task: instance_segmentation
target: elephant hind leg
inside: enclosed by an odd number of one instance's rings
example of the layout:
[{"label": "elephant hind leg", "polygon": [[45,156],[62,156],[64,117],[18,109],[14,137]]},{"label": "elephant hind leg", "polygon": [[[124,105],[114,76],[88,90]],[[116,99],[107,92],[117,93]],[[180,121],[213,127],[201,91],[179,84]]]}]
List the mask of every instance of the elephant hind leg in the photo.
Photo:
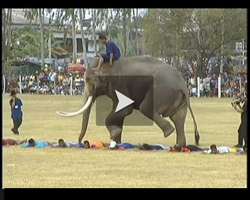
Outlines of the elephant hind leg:
[{"label": "elephant hind leg", "polygon": [[184,130],[184,126],[186,118],[187,112],[187,106],[183,106],[178,112],[171,116],[170,117],[170,118],[173,122],[175,126],[177,134],[177,139],[176,143],[180,145],[184,145],[185,147],[186,143],[186,139]]},{"label": "elephant hind leg", "polygon": [[140,112],[150,119],[156,123],[162,130],[164,134],[164,137],[168,137],[170,134],[174,132],[175,128],[165,119],[158,113],[155,112],[153,107],[152,104],[152,98],[151,91],[150,91],[146,94],[145,98],[141,104],[139,108]]}]

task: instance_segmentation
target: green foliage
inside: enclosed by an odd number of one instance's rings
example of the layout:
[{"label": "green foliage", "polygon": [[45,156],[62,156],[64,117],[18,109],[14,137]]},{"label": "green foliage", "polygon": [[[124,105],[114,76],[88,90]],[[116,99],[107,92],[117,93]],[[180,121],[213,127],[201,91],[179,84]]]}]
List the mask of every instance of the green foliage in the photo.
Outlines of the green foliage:
[{"label": "green foliage", "polygon": [[[118,45],[120,49],[121,53],[122,56],[125,57],[125,49],[123,38],[123,35],[121,31],[119,32],[118,32],[116,40],[115,38],[114,40]],[[134,46],[131,40],[130,42],[129,40],[127,50],[127,54],[126,56],[129,57],[133,56],[135,55],[135,51]]]},{"label": "green foliage", "polygon": [[[229,56],[234,50],[235,42],[240,41],[244,38],[246,39],[246,30],[247,26],[246,21],[246,9],[149,9],[146,13],[142,21],[143,33],[143,38],[147,48],[147,53],[156,56],[167,58],[171,61],[174,57],[175,65],[179,65],[179,58],[181,57],[188,61],[197,61],[198,65],[196,73],[202,73],[207,65],[209,59],[213,56]],[[221,52],[221,47],[223,45],[225,51]]]},{"label": "green foliage", "polygon": [[[36,27],[27,26],[23,28],[16,28],[12,30],[12,38],[11,45],[12,43],[10,54],[11,60],[15,60],[22,59],[28,56],[31,57],[36,57],[40,58],[40,51],[41,47],[40,36],[40,29],[34,28]],[[49,30],[45,30],[44,36],[45,38],[45,57],[48,57],[49,53],[48,43],[49,37]],[[52,34],[51,41],[52,45],[52,49],[57,47],[60,46],[60,42],[55,39]]]}]

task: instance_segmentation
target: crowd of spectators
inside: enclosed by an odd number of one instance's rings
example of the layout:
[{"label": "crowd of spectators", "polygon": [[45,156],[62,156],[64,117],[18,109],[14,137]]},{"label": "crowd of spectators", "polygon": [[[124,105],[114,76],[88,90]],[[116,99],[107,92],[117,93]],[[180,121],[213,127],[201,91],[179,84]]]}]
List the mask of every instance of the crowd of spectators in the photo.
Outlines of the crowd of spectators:
[{"label": "crowd of spectators", "polygon": [[[82,72],[71,73],[64,71],[60,71],[46,70],[41,72],[37,72],[31,75],[21,74],[22,89],[22,93],[50,94],[59,95],[70,95],[72,91],[72,94],[73,95],[79,95],[83,94],[84,90],[84,73]],[[247,83],[247,73],[229,74],[225,72],[221,76],[221,97],[235,97],[240,93],[246,91]],[[218,74],[211,74],[207,73],[200,77],[200,97],[214,97],[218,96]],[[190,96],[197,96],[197,79],[191,71],[183,73],[182,74],[188,88]],[[19,92],[20,88],[19,79],[17,75],[13,75],[11,76],[5,76],[5,92],[8,93],[14,89]],[[71,89],[71,76],[72,78],[72,90]]]},{"label": "crowd of spectators", "polygon": [[[229,74],[226,72],[222,74],[221,75],[221,97],[235,97],[241,93],[247,92],[246,91],[247,85],[247,73]],[[218,80],[219,74],[206,74],[200,77],[200,86],[199,84],[200,92],[200,96],[203,97],[217,97],[218,95]],[[187,74],[183,74],[183,76],[186,82],[189,92],[190,96],[197,96],[198,92],[198,85],[197,78],[195,78],[194,74],[190,73],[185,73]]]},{"label": "crowd of spectators", "polygon": [[[84,73],[80,72],[70,73],[63,71],[44,70],[46,71],[37,72],[30,75],[24,74],[14,75],[5,75],[5,92],[8,93],[12,90],[20,91],[20,83],[19,79],[20,75],[21,75],[21,89],[22,93],[42,94],[65,95],[70,95],[72,91],[72,95],[79,95],[83,94],[84,90],[84,81],[83,77]],[[72,78],[72,89],[71,86],[71,76]]]}]

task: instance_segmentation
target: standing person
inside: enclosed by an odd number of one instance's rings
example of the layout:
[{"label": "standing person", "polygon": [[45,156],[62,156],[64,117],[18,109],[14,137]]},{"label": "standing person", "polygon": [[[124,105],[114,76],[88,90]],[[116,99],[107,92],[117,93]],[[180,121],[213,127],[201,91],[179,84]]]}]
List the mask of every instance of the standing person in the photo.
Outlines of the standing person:
[{"label": "standing person", "polygon": [[14,134],[19,135],[19,133],[18,129],[22,123],[22,118],[23,114],[21,108],[22,104],[23,106],[21,99],[17,98],[16,93],[14,90],[12,91],[11,92],[11,100],[9,101],[11,109],[11,117],[13,121],[13,126],[14,126],[11,130]]},{"label": "standing person", "polygon": [[215,90],[216,78],[214,73],[210,80],[210,97],[214,97],[215,93]]},{"label": "standing person", "polygon": [[239,112],[241,112],[241,123],[238,129],[238,144],[233,147],[237,147],[239,148],[243,146],[243,139],[245,143],[246,146],[247,144],[247,129],[246,131],[247,127],[247,100],[245,100],[244,104],[241,108],[240,104],[239,107],[240,108]]},{"label": "standing person", "polygon": [[99,39],[103,45],[104,44],[106,47],[106,54],[102,54],[100,57],[98,65],[94,70],[99,70],[104,62],[109,62],[109,65],[112,66],[113,62],[114,61],[119,59],[120,57],[120,51],[117,45],[113,42],[108,40],[106,36],[100,34]]}]

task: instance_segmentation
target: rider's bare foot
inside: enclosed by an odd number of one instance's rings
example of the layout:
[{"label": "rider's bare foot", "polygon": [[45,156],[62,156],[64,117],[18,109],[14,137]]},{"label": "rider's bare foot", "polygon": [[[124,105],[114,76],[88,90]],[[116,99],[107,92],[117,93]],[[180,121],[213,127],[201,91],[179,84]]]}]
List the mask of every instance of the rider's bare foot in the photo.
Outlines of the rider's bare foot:
[{"label": "rider's bare foot", "polygon": [[96,71],[100,69],[100,67],[95,67],[97,68],[91,68],[95,71]]}]

